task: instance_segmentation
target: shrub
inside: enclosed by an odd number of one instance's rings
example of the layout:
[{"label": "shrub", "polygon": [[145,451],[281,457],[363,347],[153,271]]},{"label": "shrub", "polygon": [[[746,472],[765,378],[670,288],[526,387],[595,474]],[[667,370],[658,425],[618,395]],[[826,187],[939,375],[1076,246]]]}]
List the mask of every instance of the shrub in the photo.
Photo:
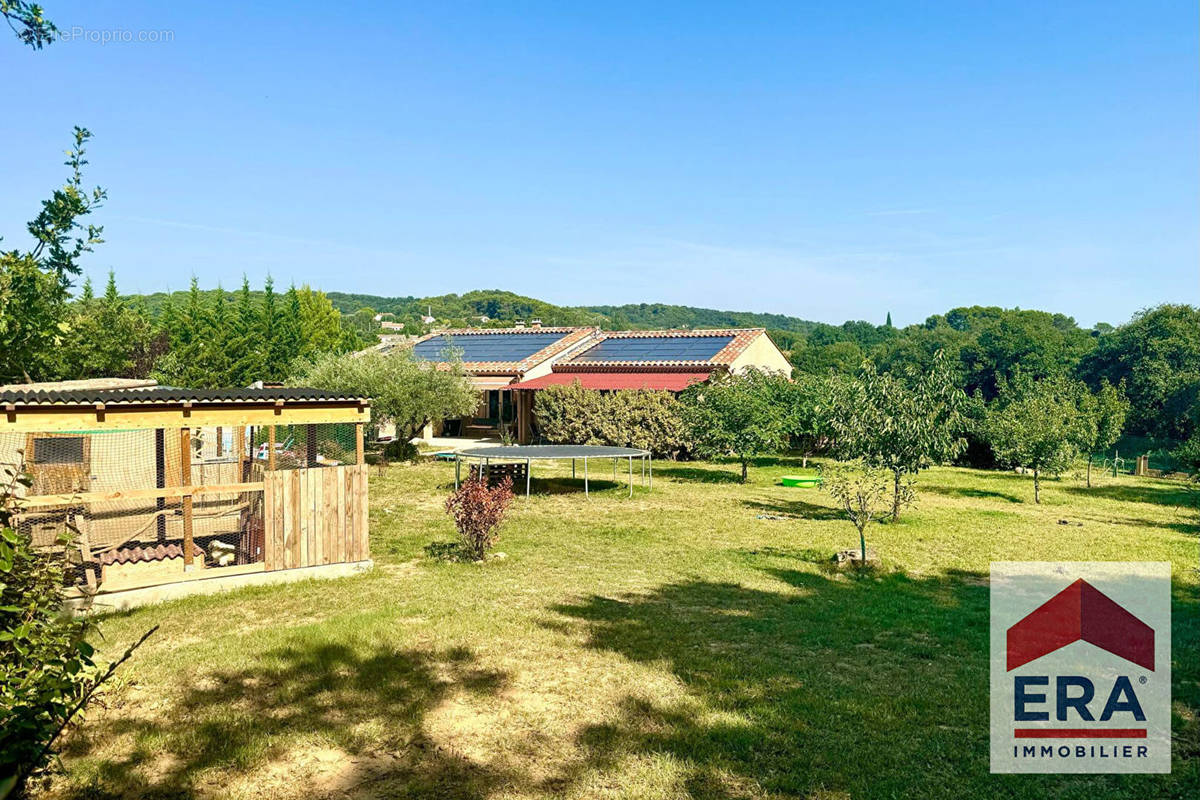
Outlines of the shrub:
[{"label": "shrub", "polygon": [[536,399],[536,416],[542,434],[549,442],[588,445],[605,445],[644,448],[657,455],[675,457],[687,448],[687,438],[676,398],[666,391],[635,390],[606,393],[583,388],[577,381],[568,386],[553,386],[539,392]]},{"label": "shrub", "polygon": [[62,589],[69,574],[67,539],[51,550],[35,550],[30,537],[12,527],[15,502],[13,487],[28,481],[7,471],[0,489],[0,798],[12,792],[19,796],[27,780],[47,765],[54,753],[54,744],[69,723],[84,709],[96,691],[157,627],[151,629],[118,660],[101,670],[93,660],[93,649],[85,638],[93,626],[90,618],[72,618],[64,608]]},{"label": "shrub", "polygon": [[446,509],[452,516],[464,546],[473,560],[482,560],[498,538],[498,529],[513,498],[511,478],[506,476],[496,487],[489,487],[485,477],[477,473],[468,478],[446,501]]}]

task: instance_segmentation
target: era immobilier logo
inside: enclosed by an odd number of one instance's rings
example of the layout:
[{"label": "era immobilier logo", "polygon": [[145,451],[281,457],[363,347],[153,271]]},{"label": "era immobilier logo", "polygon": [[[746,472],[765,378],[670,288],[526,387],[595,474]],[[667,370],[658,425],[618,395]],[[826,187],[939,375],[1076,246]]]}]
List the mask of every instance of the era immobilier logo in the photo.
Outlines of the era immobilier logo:
[{"label": "era immobilier logo", "polygon": [[1001,773],[1168,773],[1171,766],[1170,707],[1170,563],[1160,562],[995,562],[991,564],[990,601],[991,772]]}]

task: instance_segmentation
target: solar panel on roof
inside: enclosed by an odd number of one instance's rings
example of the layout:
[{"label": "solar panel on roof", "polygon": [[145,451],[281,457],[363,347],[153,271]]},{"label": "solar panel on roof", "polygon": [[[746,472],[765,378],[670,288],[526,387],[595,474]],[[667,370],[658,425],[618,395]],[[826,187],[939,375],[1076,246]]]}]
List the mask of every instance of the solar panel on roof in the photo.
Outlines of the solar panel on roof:
[{"label": "solar panel on roof", "polygon": [[707,361],[711,359],[735,338],[731,334],[693,337],[622,337],[606,339],[572,359],[573,363],[635,361]]},{"label": "solar panel on roof", "polygon": [[413,347],[414,358],[429,361],[446,361],[446,350],[450,348],[462,351],[461,360],[465,362],[518,362],[557,342],[568,334],[561,332],[539,332],[525,334],[513,333],[461,335],[456,337],[451,335],[435,337],[419,343]]}]

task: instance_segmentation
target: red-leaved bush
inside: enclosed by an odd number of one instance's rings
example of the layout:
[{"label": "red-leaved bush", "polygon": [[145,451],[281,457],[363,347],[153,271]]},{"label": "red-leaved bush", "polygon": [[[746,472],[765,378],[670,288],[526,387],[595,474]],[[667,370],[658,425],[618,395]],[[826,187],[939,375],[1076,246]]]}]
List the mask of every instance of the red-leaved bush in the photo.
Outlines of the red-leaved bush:
[{"label": "red-leaved bush", "polygon": [[446,500],[446,509],[454,519],[456,527],[471,557],[476,560],[482,560],[498,538],[497,530],[513,498],[511,478],[506,476],[493,488],[488,487],[486,479],[477,475],[472,475]]}]

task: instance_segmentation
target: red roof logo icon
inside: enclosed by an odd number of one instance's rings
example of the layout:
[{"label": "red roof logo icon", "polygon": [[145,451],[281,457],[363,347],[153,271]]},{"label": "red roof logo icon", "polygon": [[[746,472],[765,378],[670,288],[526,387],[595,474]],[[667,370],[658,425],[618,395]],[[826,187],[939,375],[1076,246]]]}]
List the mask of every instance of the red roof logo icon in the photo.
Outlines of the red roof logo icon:
[{"label": "red roof logo icon", "polygon": [[1078,579],[1007,630],[1007,669],[1012,670],[1079,640],[1085,641],[1149,670],[1154,671],[1154,630],[1113,600],[1082,579]]}]

